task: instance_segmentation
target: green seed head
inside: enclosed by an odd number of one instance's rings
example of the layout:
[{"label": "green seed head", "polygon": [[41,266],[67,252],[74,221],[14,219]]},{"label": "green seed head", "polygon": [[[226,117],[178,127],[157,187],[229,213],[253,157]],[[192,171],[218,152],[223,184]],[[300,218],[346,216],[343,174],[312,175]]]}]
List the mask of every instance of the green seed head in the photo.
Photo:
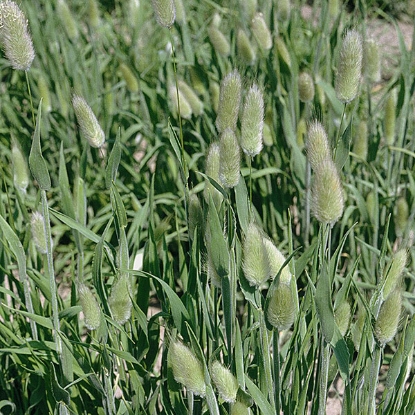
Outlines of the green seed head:
[{"label": "green seed head", "polygon": [[[190,119],[192,115],[192,109],[189,103],[180,89],[179,88],[178,92],[175,85],[171,85],[168,89],[168,94],[169,100],[171,104],[173,114],[178,117],[180,112],[180,117],[184,119]],[[179,110],[180,107],[180,111]]]},{"label": "green seed head", "polygon": [[69,7],[65,0],[57,0],[56,11],[62,22],[65,31],[68,37],[73,41],[77,40],[79,36],[79,32],[76,20],[75,20]]},{"label": "green seed head", "polygon": [[222,364],[217,361],[212,363],[211,372],[211,377],[217,389],[220,398],[227,402],[235,402],[237,394],[239,387],[237,380],[234,376],[229,369],[225,368]]},{"label": "green seed head", "polygon": [[381,64],[380,53],[378,45],[376,41],[372,39],[365,40],[364,49],[364,57],[363,61],[364,67],[364,72],[368,80],[372,82],[379,82],[381,79]]},{"label": "green seed head", "polygon": [[168,362],[172,370],[174,378],[177,382],[182,384],[189,391],[195,394],[203,397],[206,392],[206,386],[204,378],[204,371],[201,363],[190,349],[179,341],[171,341],[168,352]]},{"label": "green seed head", "polygon": [[386,275],[386,279],[383,286],[383,299],[387,298],[395,289],[399,287],[402,280],[402,275],[406,264],[408,260],[408,254],[406,249],[401,249],[394,254],[392,261],[387,271]]},{"label": "green seed head", "polygon": [[337,325],[342,336],[344,336],[346,333],[349,327],[350,320],[351,314],[351,309],[350,304],[346,301],[344,301],[338,306],[334,312],[335,317],[335,321]]},{"label": "green seed head", "polygon": [[291,327],[296,317],[296,311],[295,300],[292,293],[291,286],[288,284],[280,282],[277,287],[269,291],[268,298],[268,304],[266,310],[266,317],[269,324],[278,330],[285,330]]},{"label": "green seed head", "polygon": [[339,100],[344,103],[349,103],[355,98],[358,92],[361,77],[363,49],[361,35],[355,30],[349,30],[346,34],[343,40],[338,61],[337,73],[335,83],[336,95]]},{"label": "green seed head", "polygon": [[243,270],[246,278],[251,286],[259,286],[267,280],[271,274],[267,250],[264,244],[264,239],[263,234],[255,224],[251,222],[247,229],[243,246]]},{"label": "green seed head", "polygon": [[137,78],[130,68],[125,63],[121,63],[119,67],[119,69],[123,78],[126,83],[127,89],[131,92],[135,93],[139,91],[139,84]]},{"label": "green seed head", "polygon": [[153,7],[156,17],[157,22],[161,26],[169,28],[174,24],[176,16],[176,12],[175,5],[173,0],[152,0]]},{"label": "green seed head", "polygon": [[253,85],[246,94],[243,110],[243,114],[241,122],[241,138],[240,142],[242,150],[251,157],[253,157],[261,151],[263,144],[262,140],[264,119],[264,104],[262,92],[257,85]]},{"label": "green seed head", "polygon": [[47,244],[45,228],[44,218],[42,214],[38,212],[33,212],[31,218],[31,231],[34,243],[39,253],[43,254],[47,254]]},{"label": "green seed head", "polygon": [[[267,254],[269,265],[270,277],[273,278],[277,275],[286,260],[284,256],[280,251],[268,237],[264,237],[263,241]],[[281,272],[280,277],[280,282],[284,283],[289,284],[291,280],[291,274],[288,266],[285,266]]]},{"label": "green seed head", "polygon": [[298,83],[299,97],[302,102],[309,102],[313,100],[314,98],[315,90],[314,86],[314,82],[310,74],[306,72],[303,72],[299,74]]},{"label": "green seed head", "polygon": [[208,33],[210,41],[213,47],[216,52],[217,53],[222,56],[225,57],[229,56],[230,52],[230,45],[227,39],[223,33],[215,26],[214,25],[210,25],[207,30],[208,30]]},{"label": "green seed head", "polygon": [[355,136],[353,147],[353,150],[356,155],[362,159],[365,160],[367,159],[368,147],[368,128],[367,121],[363,120],[361,120],[358,125],[357,132]]},{"label": "green seed head", "polygon": [[396,202],[395,209],[394,224],[395,222],[395,232],[398,237],[402,237],[408,226],[409,211],[409,207],[408,203],[404,197],[399,197]]},{"label": "green seed head", "polygon": [[268,123],[265,122],[263,126],[263,142],[265,146],[270,147],[274,144],[273,134],[272,133],[271,128]]},{"label": "green seed head", "polygon": [[85,100],[85,99],[75,94],[72,99],[72,103],[76,117],[82,135],[86,138],[91,147],[100,148],[104,144],[105,140],[105,136],[103,131],[95,115],[90,107]]},{"label": "green seed head", "polygon": [[315,170],[314,179],[311,191],[311,209],[314,215],[319,222],[333,225],[342,216],[344,207],[343,192],[338,172],[334,163],[330,160],[326,160],[319,165]]},{"label": "green seed head", "polygon": [[387,145],[394,145],[395,139],[396,114],[396,89],[390,90],[390,92],[385,104],[384,127],[385,141]]},{"label": "green seed head", "polygon": [[[206,175],[210,177],[220,184],[220,180],[219,176],[220,172],[220,147],[218,143],[213,143],[209,146],[206,157],[206,162],[205,171]],[[208,181],[206,181],[204,192],[205,201],[208,203],[209,201],[209,195],[211,195],[216,207],[219,208],[223,197],[221,193]]]},{"label": "green seed head", "polygon": [[131,314],[132,303],[130,298],[131,294],[130,282],[127,275],[122,275],[114,284],[112,288],[110,296],[108,302],[112,315],[115,321],[119,324],[124,324],[130,318]]},{"label": "green seed head", "polygon": [[210,97],[211,101],[212,107],[216,113],[218,113],[220,98],[220,86],[217,82],[213,81],[210,81],[209,86]]},{"label": "green seed head", "polygon": [[309,124],[307,137],[306,144],[306,149],[308,158],[311,166],[314,171],[320,166],[327,160],[331,160],[331,152],[326,131],[321,123],[315,120]]},{"label": "green seed head", "polygon": [[219,175],[221,183],[224,187],[231,188],[235,187],[239,183],[240,173],[240,161],[241,157],[239,144],[235,134],[230,128],[223,131],[220,137],[220,158]]},{"label": "green seed head", "polygon": [[12,160],[14,186],[24,193],[25,193],[29,183],[29,174],[26,160],[20,148],[17,144],[13,144],[11,156]]},{"label": "green seed head", "polygon": [[262,13],[256,13],[251,22],[251,29],[254,36],[259,46],[262,50],[267,51],[272,48],[272,38],[271,33],[265,21]]},{"label": "green seed head", "polygon": [[196,115],[201,115],[203,112],[203,104],[202,102],[194,91],[187,83],[182,80],[179,80],[178,83],[179,90],[189,104],[192,110],[192,112]]},{"label": "green seed head", "polygon": [[377,339],[382,346],[387,343],[393,339],[397,331],[398,327],[401,310],[401,293],[399,290],[395,290],[388,296],[381,306],[378,316],[375,323],[374,332]]},{"label": "green seed head", "polygon": [[256,54],[247,34],[243,29],[239,29],[237,35],[236,43],[237,45],[237,53],[239,58],[247,65],[251,65],[255,62],[256,58]]},{"label": "green seed head", "polygon": [[97,1],[95,0],[88,0],[88,7],[89,23],[92,28],[98,28],[101,24],[99,7]]},{"label": "green seed head", "polygon": [[95,296],[89,288],[85,284],[80,284],[78,290],[79,298],[84,316],[84,321],[86,326],[89,330],[93,330],[97,329],[100,325],[101,321],[101,312],[100,307],[97,301]]},{"label": "green seed head", "polygon": [[300,118],[300,120],[298,122],[296,131],[297,143],[300,148],[303,148],[305,144],[305,138],[307,134],[307,124],[304,118]]},{"label": "green seed head", "polygon": [[240,105],[241,97],[241,86],[242,88],[241,78],[238,71],[236,70],[228,74],[222,81],[220,87],[219,103],[217,112],[216,127],[220,133],[227,129],[235,130],[236,128]]},{"label": "green seed head", "polygon": [[12,67],[17,70],[29,70],[35,57],[35,52],[33,46],[32,39],[28,27],[28,23],[23,12],[15,2],[6,0],[0,3],[0,39],[5,54]]},{"label": "green seed head", "polygon": [[339,0],[330,0],[328,1],[329,15],[333,18],[334,18],[338,16],[340,9],[339,4]]}]

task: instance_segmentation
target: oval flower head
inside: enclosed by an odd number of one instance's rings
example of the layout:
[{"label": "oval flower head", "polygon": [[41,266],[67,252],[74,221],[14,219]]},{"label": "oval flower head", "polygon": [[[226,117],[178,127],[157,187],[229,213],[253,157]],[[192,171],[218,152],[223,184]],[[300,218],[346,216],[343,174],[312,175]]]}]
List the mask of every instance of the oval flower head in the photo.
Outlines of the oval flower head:
[{"label": "oval flower head", "polygon": [[105,135],[95,115],[90,107],[85,100],[85,99],[78,95],[74,95],[72,99],[72,103],[78,124],[82,134],[87,140],[92,147],[99,148],[104,144],[105,140]]},{"label": "oval flower head", "polygon": [[0,38],[4,52],[12,67],[18,70],[29,70],[35,56],[32,40],[28,28],[28,24],[24,14],[16,3],[12,1],[4,1],[0,3]]},{"label": "oval flower head", "polygon": [[335,87],[337,98],[344,103],[350,103],[357,95],[361,77],[362,65],[363,49],[361,35],[355,30],[349,30],[344,37],[342,46],[340,52],[337,75],[335,82]]}]

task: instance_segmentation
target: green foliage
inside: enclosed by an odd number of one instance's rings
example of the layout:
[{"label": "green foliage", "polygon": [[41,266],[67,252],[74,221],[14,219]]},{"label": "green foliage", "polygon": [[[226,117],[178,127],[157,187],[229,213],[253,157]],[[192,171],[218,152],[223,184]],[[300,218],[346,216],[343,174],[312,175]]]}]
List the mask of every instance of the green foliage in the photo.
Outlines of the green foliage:
[{"label": "green foliage", "polygon": [[[415,208],[414,49],[408,50],[397,26],[400,63],[390,79],[375,84],[363,76],[355,98],[347,105],[339,101],[334,87],[343,35],[350,27],[368,39],[367,12],[374,9],[374,2],[359,1],[354,14],[330,1],[313,2],[311,19],[300,13],[304,2],[228,1],[117,1],[107,7],[96,1],[35,0],[18,5],[26,16],[36,56],[28,71],[14,70],[6,52],[0,60],[2,92],[0,110],[0,168],[2,173],[0,213],[0,408],[4,414],[238,414],[310,413],[323,415],[329,388],[343,382],[338,401],[345,414],[412,414],[414,410],[415,252],[413,248]],[[311,216],[310,201],[315,175],[329,158],[342,211],[321,224]],[[244,110],[239,108],[252,84],[261,100],[252,122],[255,132],[266,134],[266,140],[248,155],[239,150]],[[99,149],[90,146],[72,106],[73,95],[84,97],[105,142]],[[327,134],[323,158],[310,161],[307,128],[319,121]],[[401,311],[394,309],[393,330],[379,340],[380,326],[389,313],[384,290],[396,293]],[[40,252],[31,233],[30,218],[38,211],[47,246]],[[235,102],[227,102],[219,87],[229,74],[238,74]],[[197,363],[202,393],[185,384],[193,369],[180,370],[190,359]],[[176,342],[186,351],[173,365],[168,360],[169,347]],[[236,163],[232,163],[232,186],[222,181],[231,150]],[[299,79],[305,73],[313,91],[304,98]],[[350,147],[358,133],[367,143],[362,151]],[[248,244],[251,224],[255,224],[255,247]],[[222,128],[232,143],[220,144]],[[399,276],[391,280],[399,257]],[[323,197],[333,195],[321,184]],[[217,31],[227,51],[219,48]]]}]

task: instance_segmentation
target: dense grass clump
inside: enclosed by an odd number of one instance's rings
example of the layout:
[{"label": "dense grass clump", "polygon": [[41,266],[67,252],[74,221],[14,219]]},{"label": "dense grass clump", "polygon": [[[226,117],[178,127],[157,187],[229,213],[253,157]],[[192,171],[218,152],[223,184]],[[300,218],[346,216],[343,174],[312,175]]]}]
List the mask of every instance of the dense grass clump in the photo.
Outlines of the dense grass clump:
[{"label": "dense grass clump", "polygon": [[2,182],[0,190],[0,406],[3,414],[301,414],[326,415],[326,402],[334,396],[341,414],[413,414],[415,410],[414,346],[415,340],[415,230],[414,49],[399,41],[399,65],[382,78],[382,46],[370,32],[368,22],[378,14],[392,20],[375,2],[360,1],[352,13],[341,2],[261,1],[130,0],[106,5],[95,0],[12,2],[0,2],[1,81],[0,136]]}]

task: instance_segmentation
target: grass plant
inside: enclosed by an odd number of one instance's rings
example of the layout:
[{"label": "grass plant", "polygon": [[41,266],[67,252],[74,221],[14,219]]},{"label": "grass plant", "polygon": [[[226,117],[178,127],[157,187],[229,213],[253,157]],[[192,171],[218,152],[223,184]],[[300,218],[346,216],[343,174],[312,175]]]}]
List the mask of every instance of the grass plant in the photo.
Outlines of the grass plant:
[{"label": "grass plant", "polygon": [[[393,20],[376,2],[360,0],[354,12],[338,1],[263,1],[129,0],[125,1],[37,0],[16,3],[6,0],[0,3],[1,83],[0,156],[0,411],[4,414],[82,414],[86,415],[163,414],[263,414],[327,414],[326,402],[333,393],[342,414],[414,415],[415,407],[414,345],[415,341],[415,128],[414,123],[415,47],[407,48],[398,25],[399,62],[390,78],[382,78],[382,45],[376,43],[366,23],[377,15]],[[305,18],[303,8],[308,7],[312,17]]]}]

